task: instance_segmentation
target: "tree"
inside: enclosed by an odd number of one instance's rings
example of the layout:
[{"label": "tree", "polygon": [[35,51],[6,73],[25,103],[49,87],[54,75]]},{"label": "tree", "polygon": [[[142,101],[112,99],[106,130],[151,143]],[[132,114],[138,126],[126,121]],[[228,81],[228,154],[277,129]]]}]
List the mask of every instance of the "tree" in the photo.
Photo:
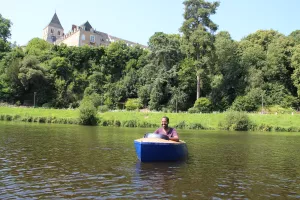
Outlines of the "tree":
[{"label": "tree", "polygon": [[50,49],[51,48],[51,44],[44,40],[39,38],[32,38],[34,39],[30,40],[26,46],[25,51],[26,54],[35,56],[40,57],[47,53]]},{"label": "tree", "polygon": [[300,97],[300,45],[294,46],[291,60],[291,64],[294,70],[292,76],[291,75],[293,82],[294,86],[298,89],[297,90],[298,97]]},{"label": "tree", "polygon": [[20,64],[19,72],[18,74],[18,78],[22,86],[23,92],[23,97],[21,97],[25,100],[32,99],[33,97],[34,92],[38,92],[38,99],[37,103],[42,104],[48,102],[52,91],[51,88],[51,84],[49,84],[49,80],[47,76],[47,72],[45,68],[41,66],[39,61],[38,60],[35,56],[26,56],[24,58]]},{"label": "tree", "polygon": [[217,26],[210,18],[210,14],[215,14],[216,10],[219,5],[219,2],[214,2],[210,3],[203,0],[185,0],[183,4],[185,5],[184,19],[185,19],[182,26],[180,30],[184,35],[184,48],[188,55],[193,58],[194,62],[194,67],[196,68],[197,86],[197,100],[200,96],[201,80],[201,76],[205,69],[208,68],[211,56],[213,52],[213,40],[214,38],[212,34],[217,30]]},{"label": "tree", "polygon": [[181,42],[180,44],[181,39],[178,34],[167,34],[160,32],[153,34],[149,40],[149,47],[151,51],[148,53],[145,66],[139,70],[139,83],[136,85],[141,85],[138,90],[138,96],[141,100],[144,106],[149,103],[151,109],[159,110],[171,104],[175,105],[170,99],[172,95],[172,89],[173,87],[177,88],[179,83],[178,80],[178,73],[180,62],[184,56],[180,50]]},{"label": "tree", "polygon": [[238,54],[238,43],[232,40],[230,34],[227,32],[222,31],[216,35],[215,44],[215,63],[214,67],[211,71],[210,85],[211,87],[210,98],[213,104],[214,109],[219,110],[226,110],[232,103],[238,94],[244,90],[245,86],[243,79],[245,77],[245,73],[239,62],[240,58]]},{"label": "tree", "polygon": [[5,18],[0,14],[0,60],[2,59],[6,52],[10,51],[10,44],[7,40],[11,35],[10,29],[12,24],[10,20]]},{"label": "tree", "polygon": [[250,34],[246,37],[243,39],[251,42],[251,43],[260,45],[263,49],[265,52],[267,49],[269,44],[275,39],[279,37],[285,36],[284,35],[279,33],[279,32],[272,30],[259,30],[254,33]]},{"label": "tree", "polygon": [[10,20],[3,17],[2,16],[0,13],[0,39],[1,39],[5,42],[7,42],[7,39],[10,38],[11,34],[10,29],[12,24]]},{"label": "tree", "polygon": [[299,45],[300,43],[300,30],[296,30],[294,31],[287,37],[291,38],[292,38],[292,40],[296,43],[294,44]]},{"label": "tree", "polygon": [[262,69],[264,75],[264,79],[268,82],[277,82],[277,83],[285,86],[292,94],[296,95],[296,93],[297,93],[292,81],[291,76],[293,72],[293,68],[291,66],[291,60],[292,50],[294,45],[294,41],[290,38],[289,37],[281,36],[282,37],[275,38],[269,45],[267,50],[266,65]]}]

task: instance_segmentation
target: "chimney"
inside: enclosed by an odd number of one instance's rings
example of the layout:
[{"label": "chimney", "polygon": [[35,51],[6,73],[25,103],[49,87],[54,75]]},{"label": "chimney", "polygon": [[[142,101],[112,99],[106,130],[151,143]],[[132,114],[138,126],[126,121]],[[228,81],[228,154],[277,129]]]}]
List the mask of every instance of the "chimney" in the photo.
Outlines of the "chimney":
[{"label": "chimney", "polygon": [[77,28],[77,26],[76,25],[72,25],[72,29],[74,32]]}]

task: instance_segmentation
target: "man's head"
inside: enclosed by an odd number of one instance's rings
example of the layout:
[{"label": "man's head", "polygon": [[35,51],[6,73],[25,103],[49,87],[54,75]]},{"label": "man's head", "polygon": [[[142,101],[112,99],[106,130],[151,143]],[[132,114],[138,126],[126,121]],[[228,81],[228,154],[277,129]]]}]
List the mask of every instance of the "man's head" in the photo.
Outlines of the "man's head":
[{"label": "man's head", "polygon": [[169,120],[169,118],[165,116],[163,118],[162,116],[161,123],[162,127],[166,129],[168,128]]}]

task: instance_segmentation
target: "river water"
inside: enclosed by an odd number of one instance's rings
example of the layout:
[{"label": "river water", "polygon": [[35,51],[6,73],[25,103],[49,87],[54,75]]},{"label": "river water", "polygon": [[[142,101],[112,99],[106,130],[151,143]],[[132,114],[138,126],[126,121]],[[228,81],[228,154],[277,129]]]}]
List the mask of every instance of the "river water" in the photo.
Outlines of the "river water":
[{"label": "river water", "polygon": [[184,162],[166,163],[141,163],[137,159],[133,143],[134,139],[141,138],[145,133],[155,131],[150,129],[99,127],[68,125],[0,122],[0,199],[125,199],[281,199],[300,199],[300,133],[267,133],[183,130],[178,130],[182,140],[186,141],[190,157]]}]

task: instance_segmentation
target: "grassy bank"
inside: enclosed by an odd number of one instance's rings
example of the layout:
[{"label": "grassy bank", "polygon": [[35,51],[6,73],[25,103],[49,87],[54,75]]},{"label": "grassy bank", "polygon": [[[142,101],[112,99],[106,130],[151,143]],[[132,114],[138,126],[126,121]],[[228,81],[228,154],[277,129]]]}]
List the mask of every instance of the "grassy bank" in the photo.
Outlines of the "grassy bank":
[{"label": "grassy bank", "polygon": [[[176,127],[180,129],[212,129],[216,130],[220,128],[220,124],[225,120],[225,113],[207,114],[170,113],[154,112],[139,112],[117,111],[110,111],[112,112],[98,113],[99,121],[99,126],[112,126],[135,127],[159,127],[161,118],[163,116],[168,116],[170,119],[170,126]],[[0,106],[0,120],[13,121],[35,122],[40,123],[55,123],[74,124],[78,124],[79,113],[79,109],[50,109],[36,108],[14,107]],[[279,131],[300,132],[300,114],[263,114],[252,114],[248,114],[251,126],[249,128],[250,130],[267,131]]]},{"label": "grassy bank", "polygon": [[19,107],[12,107],[0,106],[0,120],[5,121],[18,121],[29,122],[50,123],[75,124],[78,124],[79,110],[59,109],[45,109],[41,108]]}]

